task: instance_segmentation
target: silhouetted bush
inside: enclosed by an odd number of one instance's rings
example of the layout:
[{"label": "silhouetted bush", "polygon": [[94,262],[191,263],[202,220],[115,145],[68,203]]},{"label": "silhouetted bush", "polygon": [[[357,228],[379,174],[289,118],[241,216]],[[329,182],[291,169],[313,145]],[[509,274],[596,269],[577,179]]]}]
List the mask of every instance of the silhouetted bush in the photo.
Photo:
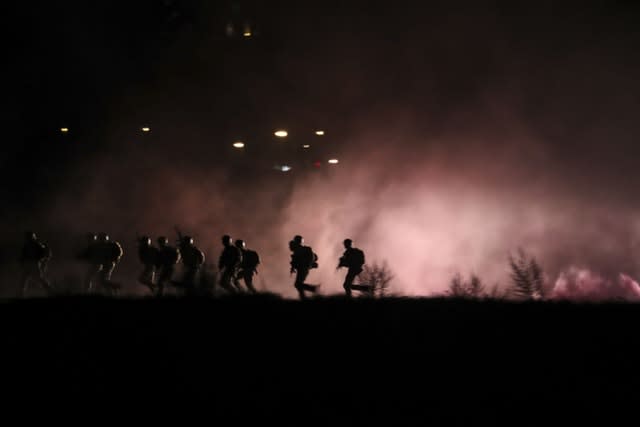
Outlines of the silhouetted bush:
[{"label": "silhouetted bush", "polygon": [[485,287],[478,275],[472,274],[468,282],[464,280],[460,273],[456,273],[451,280],[447,294],[452,297],[471,298],[478,298],[486,296]]},{"label": "silhouetted bush", "polygon": [[511,253],[509,256],[509,263],[511,270],[511,277],[513,288],[513,295],[519,298],[532,299],[540,299],[545,297],[545,290],[544,285],[543,270],[534,257],[529,257],[523,249],[518,249],[516,258]]},{"label": "silhouetted bush", "polygon": [[370,284],[372,287],[372,295],[374,296],[383,297],[388,295],[390,284],[394,277],[393,273],[390,269],[385,261],[381,263],[368,264],[364,266],[363,271],[360,276],[360,282]]},{"label": "silhouetted bush", "polygon": [[500,287],[496,282],[486,294],[485,296],[490,299],[495,299],[500,300],[507,299],[510,295],[510,288],[502,289]]}]

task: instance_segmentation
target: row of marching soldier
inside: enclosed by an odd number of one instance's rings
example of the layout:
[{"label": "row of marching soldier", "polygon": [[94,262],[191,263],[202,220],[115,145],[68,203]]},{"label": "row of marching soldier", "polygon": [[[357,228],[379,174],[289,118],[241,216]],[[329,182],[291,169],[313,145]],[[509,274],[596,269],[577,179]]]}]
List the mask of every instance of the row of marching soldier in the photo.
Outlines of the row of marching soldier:
[{"label": "row of marching soldier", "polygon": [[[169,285],[189,296],[199,294],[199,278],[205,262],[205,254],[195,245],[193,237],[178,232],[177,246],[172,246],[166,236],[159,236],[155,247],[150,236],[138,236],[138,255],[143,269],[137,280],[148,288],[152,294],[159,297],[164,295]],[[113,272],[125,253],[120,243],[111,239],[107,232],[88,235],[87,245],[77,258],[88,265],[83,288],[88,292],[100,291],[117,296],[122,286],[112,280]],[[260,257],[256,251],[248,248],[242,239],[234,240],[228,235],[223,235],[222,240],[223,249],[218,261],[219,278],[218,285],[228,293],[256,293],[254,277],[258,272]],[[25,234],[25,240],[20,259],[21,266],[20,293],[25,297],[30,284],[35,283],[49,292],[54,291],[45,274],[52,255],[51,249],[37,237],[36,233],[30,231]],[[306,245],[302,236],[297,235],[288,243],[291,253],[290,272],[295,275],[294,286],[301,299],[306,299],[307,293],[318,294],[319,285],[306,283],[310,271],[318,267],[318,257],[311,247]],[[352,290],[370,294],[373,290],[369,284],[353,284],[356,277],[362,273],[365,262],[365,256],[363,250],[353,247],[352,239],[344,239],[345,250],[338,262],[337,269],[344,267],[348,269],[343,285],[346,296],[351,297]],[[182,280],[174,280],[175,267],[180,262],[183,267]]]}]

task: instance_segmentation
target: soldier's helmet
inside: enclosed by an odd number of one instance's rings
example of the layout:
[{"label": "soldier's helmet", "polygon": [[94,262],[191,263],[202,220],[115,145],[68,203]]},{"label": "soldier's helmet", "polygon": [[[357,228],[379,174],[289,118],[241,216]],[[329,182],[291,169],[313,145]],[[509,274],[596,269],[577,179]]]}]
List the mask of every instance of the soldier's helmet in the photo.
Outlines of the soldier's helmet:
[{"label": "soldier's helmet", "polygon": [[152,241],[150,237],[148,236],[142,236],[140,237],[139,238],[139,244],[142,246],[150,246],[152,243]]},{"label": "soldier's helmet", "polygon": [[345,248],[351,248],[352,246],[352,240],[350,239],[345,239],[343,243],[344,243]]},{"label": "soldier's helmet", "polygon": [[164,246],[168,244],[168,238],[164,236],[159,236],[161,237],[158,237],[157,241],[160,246]]},{"label": "soldier's helmet", "polygon": [[230,245],[232,243],[232,239],[231,236],[227,235],[224,235],[222,238],[222,242],[226,247],[226,245]]},{"label": "soldier's helmet", "polygon": [[31,231],[26,231],[24,234],[25,240],[29,241],[30,240],[37,240],[37,236],[35,232]]},{"label": "soldier's helmet", "polygon": [[88,243],[95,243],[97,240],[97,235],[94,233],[90,232],[86,234],[86,236]]},{"label": "soldier's helmet", "polygon": [[109,236],[107,233],[101,232],[97,234],[97,240],[100,242],[105,242],[109,241]]},{"label": "soldier's helmet", "polygon": [[194,243],[194,239],[190,236],[183,236],[181,243],[183,245],[193,245]]},{"label": "soldier's helmet", "polygon": [[235,241],[235,246],[241,249],[244,249],[245,247],[245,242],[243,240],[239,239]]},{"label": "soldier's helmet", "polygon": [[304,241],[303,237],[300,235],[295,235],[293,241],[294,242],[299,245],[302,245]]}]

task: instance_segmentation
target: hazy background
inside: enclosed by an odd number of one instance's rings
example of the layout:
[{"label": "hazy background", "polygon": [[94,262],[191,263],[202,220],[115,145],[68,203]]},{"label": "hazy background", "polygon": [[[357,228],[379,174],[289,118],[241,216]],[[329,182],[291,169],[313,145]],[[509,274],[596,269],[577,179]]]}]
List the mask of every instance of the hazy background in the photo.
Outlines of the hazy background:
[{"label": "hazy background", "polygon": [[[12,288],[23,229],[35,229],[55,250],[50,270],[54,279],[85,270],[70,258],[81,249],[86,231],[105,231],[125,246],[125,257],[116,274],[134,292],[145,291],[131,280],[139,267],[135,250],[135,232],[174,237],[174,224],[193,236],[210,262],[217,262],[223,233],[242,238],[264,258],[257,285],[293,297],[287,242],[297,233],[319,254],[320,268],[309,276],[310,283],[323,283],[324,293],[340,292],[344,272],[334,272],[344,237],[352,238],[372,262],[386,260],[396,275],[394,292],[420,296],[444,291],[453,273],[476,273],[488,283],[508,284],[508,253],[522,247],[541,261],[551,285],[583,271],[616,281],[619,273],[640,278],[637,157],[639,86],[637,10],[614,2],[584,2],[559,6],[547,1],[522,6],[504,2],[409,5],[402,2],[268,2],[144,1],[134,3],[97,1],[89,5],[72,2],[14,4],[7,7],[3,25],[8,28],[3,127],[1,237],[5,292]],[[227,25],[251,28],[252,38],[227,35]],[[273,137],[274,129],[290,130],[286,142]],[[248,145],[241,153],[230,145],[240,139]],[[293,166],[287,174],[273,168],[282,163]],[[337,166],[325,163],[332,156],[341,160]],[[313,135],[316,128],[327,131],[324,137]],[[69,134],[59,134],[60,126],[69,126]]]}]

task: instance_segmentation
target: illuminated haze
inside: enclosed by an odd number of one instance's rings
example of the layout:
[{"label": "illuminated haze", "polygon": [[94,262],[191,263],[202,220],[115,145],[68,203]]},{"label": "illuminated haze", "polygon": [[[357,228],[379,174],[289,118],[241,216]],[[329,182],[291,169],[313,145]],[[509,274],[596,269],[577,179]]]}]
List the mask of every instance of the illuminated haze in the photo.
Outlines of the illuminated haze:
[{"label": "illuminated haze", "polygon": [[[616,279],[621,272],[637,279],[640,273],[636,260],[639,241],[637,157],[638,65],[621,16],[595,26],[599,11],[589,7],[569,19],[560,14],[539,28],[535,19],[548,16],[544,7],[534,18],[513,18],[507,11],[490,8],[454,12],[443,7],[433,11],[398,10],[386,17],[381,5],[366,19],[353,10],[290,10],[289,16],[262,15],[264,40],[255,47],[237,50],[221,45],[205,25],[205,5],[190,26],[180,27],[136,79],[129,80],[124,70],[131,59],[121,59],[123,80],[107,99],[95,150],[84,147],[61,155],[62,168],[51,173],[45,194],[2,215],[5,239],[15,241],[24,227],[39,229],[62,259],[80,248],[84,232],[105,230],[124,244],[126,254],[119,274],[136,274],[135,232],[173,236],[174,223],[193,236],[210,261],[217,262],[223,233],[243,239],[263,257],[257,286],[293,297],[287,242],[297,233],[319,254],[320,269],[311,272],[309,283],[323,283],[323,293],[340,292],[344,272],[334,272],[345,237],[367,252],[367,261],[386,261],[395,274],[394,292],[407,295],[430,295],[444,292],[453,273],[478,274],[488,285],[508,283],[507,256],[520,246],[542,263],[550,286],[581,274]],[[80,272],[82,267],[54,258],[52,275],[66,268]],[[270,133],[281,126],[290,130],[289,141],[275,141]],[[273,164],[293,164],[289,173],[276,172]],[[246,141],[243,153],[230,147],[234,140]],[[312,143],[309,153],[299,153],[301,143]],[[312,134],[319,126],[328,132],[323,138]],[[331,155],[340,159],[338,166],[325,163]],[[153,131],[142,136],[139,127],[148,124]],[[314,160],[322,160],[322,168],[311,167]],[[73,144],[92,145],[88,138]]]}]

